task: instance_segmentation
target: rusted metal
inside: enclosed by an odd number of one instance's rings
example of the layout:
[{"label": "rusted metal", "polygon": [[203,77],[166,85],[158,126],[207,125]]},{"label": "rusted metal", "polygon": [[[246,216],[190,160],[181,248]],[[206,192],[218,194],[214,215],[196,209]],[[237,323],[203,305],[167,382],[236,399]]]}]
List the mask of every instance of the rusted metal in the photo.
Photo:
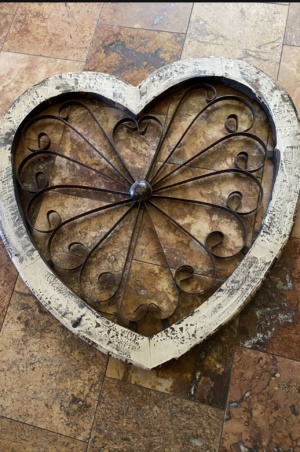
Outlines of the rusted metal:
[{"label": "rusted metal", "polygon": [[[138,119],[126,117],[118,121],[113,128],[111,136],[106,133],[103,127],[86,103],[76,100],[68,100],[60,105],[57,116],[48,114],[35,117],[29,120],[23,128],[21,136],[23,144],[31,154],[22,160],[16,172],[16,178],[22,190],[32,194],[25,213],[27,223],[31,228],[48,235],[48,263],[51,267],[71,271],[78,270],[78,282],[85,300],[90,304],[97,307],[110,300],[114,300],[117,305],[119,314],[128,320],[130,328],[136,331],[136,323],[149,314],[161,320],[163,329],[169,325],[169,318],[177,309],[180,291],[198,295],[208,291],[215,283],[218,259],[229,259],[246,251],[247,230],[242,217],[255,213],[263,200],[263,189],[260,181],[254,174],[263,168],[268,156],[266,145],[259,137],[249,132],[255,121],[255,110],[247,100],[239,96],[231,95],[217,97],[217,92],[213,86],[205,83],[195,85],[187,89],[179,100],[169,123],[165,129],[159,119],[153,115],[144,115]],[[160,249],[177,297],[170,310],[164,310],[154,302],[147,305],[141,303],[129,317],[125,315],[118,294],[125,275],[126,266],[130,265],[134,243],[134,234],[138,226],[138,218],[141,213],[147,213]],[[235,114],[228,115],[224,125],[227,134],[197,153],[162,176],[162,172],[198,118],[213,105],[226,101],[236,101],[246,107],[251,112],[252,120],[248,129],[239,130],[239,117]],[[242,244],[236,253],[226,255],[220,254],[214,249],[224,241],[224,232],[211,230],[203,243],[157,204],[161,200],[170,203],[171,209],[173,204],[198,205],[224,212],[239,224],[242,235]],[[86,216],[125,206],[129,207],[90,250],[82,242],[70,240],[67,248],[70,255],[80,257],[80,262],[70,268],[61,267],[52,256],[52,245],[57,234],[66,226]],[[153,213],[157,211],[161,215],[192,243],[201,248],[209,259],[212,272],[209,282],[205,287],[188,290],[185,283],[195,278],[195,269],[188,263],[172,271],[159,234]],[[50,150],[51,139],[45,131],[38,134],[38,149],[30,147],[26,141],[26,134],[31,126],[47,118],[64,124],[88,144],[109,166],[115,172],[115,177],[61,153]],[[239,137],[245,137],[259,144],[263,153],[263,161],[257,168],[248,169],[249,154],[244,150],[237,154],[234,161],[235,168],[231,168],[205,173],[173,183],[168,183],[170,177],[186,168],[195,160],[223,141]],[[248,212],[238,210],[244,196],[241,191],[235,190],[228,194],[225,206],[204,201],[172,196],[172,189],[202,180],[206,180],[227,174],[233,177],[242,176],[256,185],[258,194],[256,206]],[[79,192],[86,191],[112,195],[121,199],[92,209],[63,221],[59,212],[54,209],[48,210],[47,215],[49,227],[45,230],[38,229],[31,217],[34,207],[47,192],[59,191],[63,189],[71,189]],[[100,294],[95,299],[87,293],[82,283],[82,276],[98,249],[105,246],[115,230],[123,227],[124,221],[130,214],[134,214],[129,242],[126,251],[126,257],[122,270],[114,273],[110,270],[100,272],[97,282],[100,287]],[[63,159],[95,173],[114,187],[122,186],[122,190],[98,188],[92,186],[76,184],[67,184],[51,185],[48,177],[41,171],[35,172],[35,186],[28,187],[22,180],[25,168],[36,160],[47,156]],[[151,121],[160,127],[158,143],[144,180],[136,180],[115,144],[115,137],[119,128],[124,127],[133,133],[144,135]],[[199,89],[205,90],[206,106],[200,110],[192,120],[166,158],[159,165],[155,172],[154,167],[158,162],[158,155],[169,133],[174,120],[187,96]],[[104,138],[110,146],[113,158],[108,158],[68,121],[71,106],[77,106],[85,109],[102,133]],[[56,225],[52,227],[50,219],[56,217]],[[123,172],[115,164],[116,159],[120,162]],[[209,242],[213,237],[218,241],[210,246]],[[232,205],[233,198],[237,201],[234,209]],[[242,158],[244,167],[239,164]],[[81,248],[81,253],[75,252]]]}]

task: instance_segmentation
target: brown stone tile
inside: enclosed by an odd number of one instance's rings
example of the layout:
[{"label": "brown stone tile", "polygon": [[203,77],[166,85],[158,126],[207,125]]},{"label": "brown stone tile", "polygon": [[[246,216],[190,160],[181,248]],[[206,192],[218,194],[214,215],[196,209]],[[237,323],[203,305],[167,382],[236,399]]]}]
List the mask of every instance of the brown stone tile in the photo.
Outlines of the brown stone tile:
[{"label": "brown stone tile", "polygon": [[12,295],[16,281],[18,273],[5,248],[1,239],[0,240],[0,331],[7,309],[8,305]]},{"label": "brown stone tile", "polygon": [[279,65],[288,9],[283,5],[278,5],[262,3],[251,4],[243,3],[195,3],[193,10],[184,48],[182,58],[197,57],[211,55],[240,59],[257,67],[276,79]]},{"label": "brown stone tile", "polygon": [[93,421],[107,359],[106,357],[71,333],[64,327],[32,296],[14,293],[5,320],[1,333],[0,386],[0,414],[6,417],[81,440],[87,441]]},{"label": "brown stone tile", "polygon": [[19,275],[18,275],[14,289],[15,292],[25,293],[27,294],[31,294],[31,292],[27,285],[24,282],[21,276]]},{"label": "brown stone tile", "polygon": [[[186,32],[193,3],[148,3],[145,5],[145,3],[104,3],[103,10],[102,10],[99,23],[109,25],[113,25],[138,28],[165,31],[182,33]],[[145,7],[147,8],[147,14],[145,14]]]},{"label": "brown stone tile", "polygon": [[282,451],[293,451],[298,452],[300,447],[299,434],[300,423],[299,419],[300,403],[300,363],[271,355],[243,349],[237,349],[231,381],[226,418],[223,431],[223,439],[220,452],[261,451],[267,452]]},{"label": "brown stone tile", "polygon": [[[129,131],[124,126],[120,126],[115,135],[115,144],[121,156],[132,172],[133,176],[143,180],[148,163],[154,151],[154,146],[157,141],[153,132],[158,128],[153,126],[149,127],[150,131],[146,133],[145,137]],[[102,172],[118,181],[128,184],[101,156],[72,129],[66,128],[60,146],[60,152],[65,155],[82,162]],[[69,123],[85,136],[96,149],[111,161],[120,172],[130,179],[126,170],[112,147],[104,136],[102,132],[86,110],[82,108],[76,108],[71,111]],[[88,106],[92,111],[109,137],[110,137],[113,129],[118,120],[127,116],[125,112],[114,108],[91,105]],[[111,188],[121,191],[127,190],[122,186],[117,184],[113,186],[112,183],[103,177],[88,170],[81,170],[80,184],[91,185],[96,185],[102,188]],[[65,178],[66,162],[58,158],[52,178],[55,183],[62,177]],[[70,173],[68,179],[68,183],[76,183],[75,180],[78,180],[78,173],[73,163],[68,163]]]},{"label": "brown stone tile", "polygon": [[97,410],[96,421],[87,452],[105,451],[148,452],[160,451],[169,452],[195,451],[200,452],[218,452],[223,415],[223,411],[193,402],[109,379],[105,379],[100,405]]},{"label": "brown stone tile", "polygon": [[0,2],[0,13],[7,14],[13,14],[15,13],[17,8],[18,8],[19,3],[15,2],[11,3],[2,2],[1,4]]},{"label": "brown stone tile", "polygon": [[[61,140],[62,135],[65,128],[64,124],[57,120],[48,118],[49,119],[44,119],[33,124],[27,131],[25,137],[25,141],[27,145],[27,140],[34,140],[37,144],[38,134],[42,132],[47,133],[50,139],[52,144],[59,144]],[[36,116],[45,115],[51,115],[57,117],[58,113],[58,109],[59,105],[55,104],[47,108],[41,113]],[[46,143],[46,138],[41,137],[41,144]],[[28,146],[32,146],[32,142],[28,142]],[[38,149],[39,147],[35,145],[35,149]]]},{"label": "brown stone tile", "polygon": [[156,369],[150,371],[141,369],[113,358],[109,358],[106,376],[136,385],[162,392],[197,401],[215,407],[225,409],[229,384],[231,368],[234,354],[238,321],[237,318],[227,326],[223,328],[216,334],[178,359],[163,365]]},{"label": "brown stone tile", "polygon": [[0,106],[0,115],[2,116],[12,102],[16,100],[26,89],[48,77],[58,74],[67,72],[80,71],[82,68],[82,63],[31,56],[11,53],[1,52],[0,59],[0,83],[1,87]]},{"label": "brown stone tile", "polygon": [[[175,269],[168,269],[166,266],[162,267],[138,262],[134,260],[131,265],[120,307],[120,313],[125,319],[137,322],[137,332],[142,335],[147,336],[152,336],[162,330],[161,318],[168,318],[170,326],[177,322],[192,312],[201,305],[220,287],[223,282],[218,280],[214,281],[210,278],[197,274],[187,282],[179,284],[185,291],[176,290],[175,284],[172,278],[175,276]],[[148,306],[148,313],[145,317],[146,311],[145,306]],[[202,293],[194,293],[206,290]],[[121,317],[119,322],[123,324]]]},{"label": "brown stone tile", "polygon": [[102,3],[21,3],[19,7],[5,44],[4,50],[14,52],[80,61],[85,61],[87,54],[102,6]]},{"label": "brown stone tile", "polygon": [[155,70],[161,67],[180,59],[181,52],[184,40],[184,34],[151,31],[111,27],[99,25],[96,30],[84,70],[108,73],[119,77],[133,85],[137,85],[150,74]]},{"label": "brown stone tile", "polygon": [[300,241],[297,239],[290,239],[278,261],[254,298],[242,312],[240,316],[239,335],[239,341],[242,346],[283,356],[294,359],[300,360],[299,342],[300,338],[299,323],[300,325],[299,304],[299,291]]},{"label": "brown stone tile", "polygon": [[[223,244],[213,251],[222,256],[231,256],[238,252],[242,245],[244,236],[242,227],[232,215],[213,207],[206,207],[184,203],[180,201],[170,201],[153,198],[153,202],[179,223],[199,240],[204,243],[208,234],[213,231],[221,231],[226,235]],[[239,177],[235,179],[227,175],[221,175],[200,182],[196,182],[160,192],[156,192],[163,195],[202,201],[219,205],[226,206],[226,197],[233,191],[240,190],[244,193],[243,206],[244,212],[255,207],[254,199],[257,188],[246,180]],[[162,245],[171,268],[177,268],[189,261],[190,265],[195,265],[196,273],[212,277],[212,261],[206,252],[200,250],[198,245],[194,247],[190,239],[168,220],[152,208],[152,215]],[[147,215],[145,215],[136,245],[135,259],[145,262],[161,265],[165,265],[160,247]],[[216,259],[217,269],[217,279],[226,279],[234,270],[244,256],[240,253],[229,259]],[[188,167],[169,178],[167,182],[175,182],[205,173],[205,171],[197,168]],[[254,213],[243,217],[248,236],[247,241],[247,246],[251,245],[252,235],[255,218]],[[176,165],[168,165],[172,168]],[[173,246],[176,240],[176,247]]]},{"label": "brown stone tile", "polygon": [[298,112],[300,112],[300,47],[290,46],[284,45],[283,49],[278,80],[279,84],[289,93],[293,101]]},{"label": "brown stone tile", "polygon": [[299,3],[293,2],[292,2],[289,8],[288,16],[285,35],[284,43],[288,45],[300,46],[300,7]]},{"label": "brown stone tile", "polygon": [[12,15],[8,15],[0,14],[0,49],[1,49],[5,41],[6,36],[9,30],[10,25],[13,19],[13,17]]},{"label": "brown stone tile", "polygon": [[[103,272],[110,272],[114,274],[119,282],[125,261],[134,222],[136,210],[132,211],[113,232],[104,243],[96,249],[86,265],[82,275],[80,288],[78,277],[80,270],[68,271],[70,268],[78,266],[82,261],[85,252],[83,246],[89,251],[95,246],[103,236],[119,219],[129,208],[129,206],[121,206],[96,214],[88,214],[80,220],[71,222],[60,230],[51,244],[50,254],[47,247],[49,236],[44,233],[40,233],[39,230],[45,231],[49,229],[46,213],[50,210],[54,210],[61,216],[62,222],[75,216],[107,204],[107,202],[94,199],[87,199],[83,201],[81,196],[71,196],[62,192],[55,192],[49,191],[43,198],[34,226],[38,229],[32,231],[33,238],[41,253],[47,260],[51,258],[53,269],[63,282],[80,297],[84,299],[102,313],[117,314],[117,308],[115,300],[105,302],[112,294],[109,289],[105,290],[105,285],[98,284],[98,277]],[[69,250],[68,245],[74,242],[83,244]],[[54,214],[50,219],[53,225],[58,217]],[[95,301],[100,299],[103,303],[99,304]],[[96,302],[91,302],[89,298]],[[111,290],[115,291],[114,286]]]},{"label": "brown stone tile", "polygon": [[[238,117],[238,131],[243,131],[250,127],[253,119],[250,109],[241,102],[225,99],[207,108],[192,125],[190,129],[184,137],[178,147],[170,158],[168,163],[176,163],[180,164],[192,157],[228,134],[225,128],[226,117],[234,112]],[[248,169],[253,170],[261,165],[263,160],[263,149],[255,140],[251,140],[244,137],[237,137],[233,139],[228,139],[219,144],[214,146],[188,165],[197,167],[218,170],[236,167],[234,161],[237,154],[241,151],[247,151],[249,155]],[[165,160],[178,142],[197,114],[206,106],[205,89],[196,89],[184,99],[172,123],[162,147],[159,156],[160,161]],[[234,95],[247,100],[252,106],[256,115],[254,123],[249,131],[267,143],[269,131],[269,122],[265,113],[257,102],[237,90],[212,82],[212,86],[216,89],[218,98],[229,95]],[[166,120],[166,124],[170,123],[171,118],[185,90],[170,96],[170,105]]]},{"label": "brown stone tile", "polygon": [[2,452],[82,452],[86,452],[86,443],[60,435],[28,425],[8,419],[0,417],[0,447]]}]

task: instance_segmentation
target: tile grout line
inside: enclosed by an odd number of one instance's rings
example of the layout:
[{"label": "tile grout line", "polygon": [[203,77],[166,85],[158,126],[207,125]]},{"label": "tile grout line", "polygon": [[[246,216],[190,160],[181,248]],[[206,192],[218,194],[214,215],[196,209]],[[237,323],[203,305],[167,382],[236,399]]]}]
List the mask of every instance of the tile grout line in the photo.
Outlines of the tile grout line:
[{"label": "tile grout line", "polygon": [[284,46],[285,42],[285,38],[287,30],[287,26],[288,22],[289,14],[290,5],[288,5],[288,8],[286,21],[284,33],[283,39],[281,52],[280,57],[278,69],[276,81],[278,81],[279,77],[281,64],[283,51]]},{"label": "tile grout line", "polygon": [[[236,351],[236,350],[239,345],[236,343],[231,366],[229,381],[228,390],[227,394],[225,407],[224,411],[224,415],[222,425],[219,445],[218,452],[221,452],[222,441],[223,437],[224,427],[226,419],[226,415],[229,398],[229,394],[230,390],[232,376],[233,372],[234,362]],[[239,318],[237,329],[237,334],[236,341],[238,341],[238,332],[240,320],[240,315]]]},{"label": "tile grout line", "polygon": [[300,48],[300,45],[290,44],[284,44],[285,47],[293,47]]},{"label": "tile grout line", "polygon": [[41,58],[45,58],[55,60],[68,61],[73,62],[77,62],[84,63],[84,60],[75,60],[63,58],[57,57],[53,57],[41,55],[34,54],[28,53],[16,52],[12,51],[2,50],[3,53],[8,53],[21,55],[32,56]]},{"label": "tile grout line", "polygon": [[242,349],[246,350],[250,350],[253,352],[258,353],[262,353],[268,355],[277,357],[294,362],[299,363],[300,365],[300,359],[296,359],[287,357],[288,356],[281,355],[274,353],[262,350],[258,350],[246,347],[247,346],[241,345],[237,345]]},{"label": "tile grout line", "polygon": [[[107,361],[105,369],[103,374],[103,378],[101,387],[96,407],[94,416],[90,433],[87,443],[87,445],[86,452],[88,452],[88,451],[92,437],[92,433],[93,433],[96,422],[96,418],[98,410],[98,409],[101,405],[101,401],[103,392],[103,388],[106,376],[106,374],[110,357],[109,353],[107,356]],[[99,353],[101,353],[100,350]]]},{"label": "tile grout line", "polygon": [[164,30],[153,29],[143,28],[145,27],[138,28],[126,26],[116,25],[105,24],[100,23],[97,25],[105,27],[109,27],[125,29],[140,31],[150,31],[156,33],[156,32],[161,33],[177,34],[184,35],[187,33],[185,32],[180,32]]},{"label": "tile grout line", "polygon": [[23,421],[18,420],[8,417],[1,415],[0,414],[0,418],[7,419],[13,422],[16,422],[27,426],[36,428],[40,430],[48,432],[52,434],[58,435],[65,438],[69,438],[76,441],[86,444],[86,441],[80,440],[74,437],[67,435],[61,434],[61,433],[46,429],[45,428],[36,426],[37,425],[27,423]]},{"label": "tile grout line", "polygon": [[[132,387],[137,387],[147,391],[154,392],[158,394],[163,394],[167,396],[179,399],[186,402],[187,401],[193,404],[203,406],[208,408],[211,409],[225,412],[226,408],[225,406],[225,409],[214,406],[201,402],[187,398],[174,394],[166,392],[161,391],[157,389],[150,388],[140,385],[126,381],[121,380],[117,378],[107,376],[106,378],[120,383],[126,385],[128,385]],[[160,367],[160,365],[155,368],[150,370],[152,371]],[[177,358],[173,359],[175,361],[176,359]]]},{"label": "tile grout line", "polygon": [[4,51],[2,50],[5,44],[7,38],[10,32],[10,30],[14,21],[16,15],[19,7],[20,3],[19,3],[16,9],[14,14],[12,15],[13,17],[7,33],[5,39],[1,48],[1,52]]},{"label": "tile grout line", "polygon": [[190,14],[187,28],[185,35],[184,43],[183,44],[181,53],[180,58],[181,61],[182,59],[182,57],[184,49],[186,42],[187,37],[190,25],[192,13],[193,13],[194,5],[194,3],[193,3]]},{"label": "tile grout line", "polygon": [[[3,319],[2,323],[0,327],[0,334],[1,334],[6,318],[7,314],[11,301],[12,298],[15,290],[14,291],[19,274],[18,270],[17,272],[17,276],[16,276],[15,280],[7,305]],[[3,243],[3,246],[5,250],[5,252],[7,252],[5,247]],[[15,265],[14,268],[16,268]]]},{"label": "tile grout line", "polygon": [[87,61],[95,36],[99,23],[100,18],[104,7],[104,3],[103,1],[102,6],[99,15],[94,31],[89,47],[87,51],[86,57],[83,65],[82,72],[83,70],[84,72]]}]

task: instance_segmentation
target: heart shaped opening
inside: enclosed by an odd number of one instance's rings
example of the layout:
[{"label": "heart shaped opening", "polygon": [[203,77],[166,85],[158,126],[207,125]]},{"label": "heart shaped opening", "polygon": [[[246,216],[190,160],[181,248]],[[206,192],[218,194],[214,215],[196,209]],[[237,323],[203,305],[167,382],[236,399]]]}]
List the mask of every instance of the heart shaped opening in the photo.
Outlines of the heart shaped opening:
[{"label": "heart shaped opening", "polygon": [[145,336],[153,336],[189,315],[212,295],[235,270],[250,248],[258,233],[271,195],[274,163],[267,151],[273,149],[272,133],[266,113],[256,101],[216,79],[203,78],[182,83],[155,100],[137,117],[133,114],[93,94],[66,94],[40,106],[30,114],[19,128],[14,144],[14,165],[21,208],[37,249],[56,275],[77,295],[94,310],[111,320]]}]

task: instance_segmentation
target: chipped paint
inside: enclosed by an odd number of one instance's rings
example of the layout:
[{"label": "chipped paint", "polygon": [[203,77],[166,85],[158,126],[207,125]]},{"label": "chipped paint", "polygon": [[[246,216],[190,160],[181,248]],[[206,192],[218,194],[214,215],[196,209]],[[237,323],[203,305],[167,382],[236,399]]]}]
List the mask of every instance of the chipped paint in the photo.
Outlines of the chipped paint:
[{"label": "chipped paint", "polygon": [[[299,191],[300,134],[295,109],[287,93],[273,80],[264,73],[244,62],[225,58],[204,57],[179,61],[156,71],[135,88],[113,76],[97,73],[70,73],[52,77],[32,87],[15,101],[0,122],[0,137],[1,143],[0,166],[1,177],[0,184],[1,199],[0,206],[1,235],[11,257],[22,277],[33,293],[63,324],[79,337],[93,345],[103,352],[145,368],[153,368],[173,358],[177,358],[210,335],[240,312],[261,285],[274,260],[280,255],[293,226]],[[192,78],[214,76],[226,82],[236,86],[251,97],[258,99],[268,115],[272,125],[276,148],[280,150],[280,163],[272,198],[259,235],[252,247],[238,267],[217,292],[212,295],[205,303],[183,319],[160,333],[150,338],[143,337],[114,323],[92,310],[56,277],[41,258],[31,242],[20,215],[16,201],[12,176],[11,157],[11,148],[14,135],[24,118],[40,103],[64,92],[92,92],[98,94],[113,104],[119,105],[137,115],[157,96],[178,83]],[[286,290],[290,290],[290,282],[287,278]]]}]

